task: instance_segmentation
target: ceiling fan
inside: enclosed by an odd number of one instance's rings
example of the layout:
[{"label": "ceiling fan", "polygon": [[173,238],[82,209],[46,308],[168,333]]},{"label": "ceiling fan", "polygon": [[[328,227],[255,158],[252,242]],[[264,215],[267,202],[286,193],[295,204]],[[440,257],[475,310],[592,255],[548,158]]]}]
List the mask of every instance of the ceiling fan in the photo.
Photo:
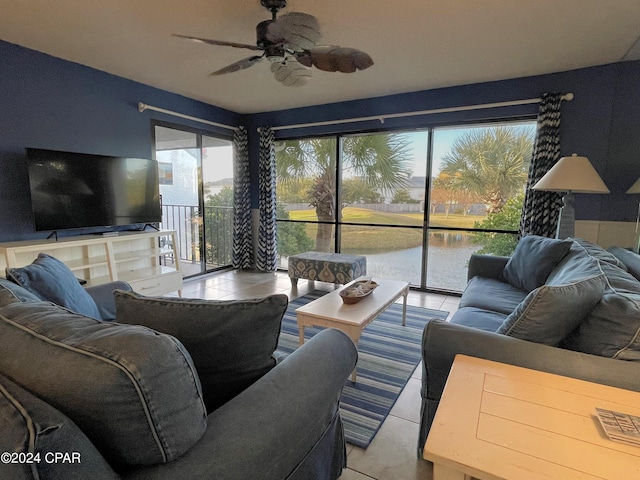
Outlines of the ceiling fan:
[{"label": "ceiling fan", "polygon": [[212,73],[213,76],[234,72],[248,68],[267,58],[271,64],[271,69],[277,81],[287,86],[302,86],[311,78],[310,66],[328,72],[352,73],[358,70],[363,70],[373,65],[373,61],[367,53],[353,48],[333,46],[317,46],[321,36],[318,20],[313,16],[305,13],[293,12],[277,17],[278,11],[286,6],[286,0],[261,0],[261,5],[272,12],[272,19],[261,22],[256,26],[257,40],[256,45],[245,44],[176,34],[174,36],[206,44],[246,49],[264,52],[260,55],[255,55],[245,58]]}]

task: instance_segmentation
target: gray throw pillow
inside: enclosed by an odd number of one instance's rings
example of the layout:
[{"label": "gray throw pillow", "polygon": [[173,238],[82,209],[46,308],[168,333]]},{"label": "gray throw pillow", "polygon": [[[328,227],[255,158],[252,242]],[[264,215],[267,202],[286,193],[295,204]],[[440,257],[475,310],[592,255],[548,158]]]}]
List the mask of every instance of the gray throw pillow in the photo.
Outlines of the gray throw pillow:
[{"label": "gray throw pillow", "polygon": [[[30,455],[35,461],[0,465],[0,478],[18,480],[58,479],[71,480],[117,480],[122,478],[116,474],[96,448],[74,422],[55,408],[30,393],[0,374],[0,419],[2,419],[2,433],[0,437],[0,452],[11,452]],[[56,461],[55,454],[69,455]]]},{"label": "gray throw pillow", "polygon": [[32,302],[41,301],[38,297],[15,283],[3,278],[0,278],[0,307],[13,303]]},{"label": "gray throw pillow", "polygon": [[24,267],[6,269],[7,278],[35,295],[41,300],[49,301],[67,308],[75,312],[98,319],[101,319],[96,303],[80,284],[78,280],[70,269],[61,261],[45,253],[40,253],[34,262]]},{"label": "gray throw pillow", "polygon": [[595,276],[564,285],[544,285],[530,292],[527,296],[505,320],[496,333],[498,333],[542,344],[556,346],[576,328],[602,297],[606,284],[604,272]]},{"label": "gray throw pillow", "polygon": [[186,347],[192,358],[202,384],[204,400],[208,412],[215,410],[252,384],[276,365],[273,355],[278,343],[282,319],[288,303],[287,295],[273,295],[260,299],[221,301],[179,298],[147,297],[131,292],[115,290],[116,322],[143,325],[175,337]]},{"label": "gray throw pillow", "polygon": [[513,254],[503,269],[502,276],[509,284],[526,292],[530,292],[543,285],[553,269],[568,252],[572,244],[572,240],[560,240],[532,235],[524,237],[519,241]]},{"label": "gray throw pillow", "polygon": [[580,326],[562,342],[561,346],[573,350],[596,355],[630,361],[640,361],[640,283],[630,274],[610,263],[601,261],[600,265],[607,278],[607,285],[601,301],[590,311]]},{"label": "gray throw pillow", "polygon": [[71,419],[84,433],[112,465],[150,465],[170,462],[186,452],[201,438],[206,429],[206,412],[196,371],[185,347],[175,338],[144,327],[105,322],[74,313],[58,305],[43,301],[28,303],[13,303],[0,309],[0,337],[3,343],[0,358],[0,371],[5,375]]},{"label": "gray throw pillow", "polygon": [[622,247],[612,246],[607,250],[612,254],[619,260],[623,263],[629,273],[635,277],[636,279],[640,280],[640,255],[632,251]]}]

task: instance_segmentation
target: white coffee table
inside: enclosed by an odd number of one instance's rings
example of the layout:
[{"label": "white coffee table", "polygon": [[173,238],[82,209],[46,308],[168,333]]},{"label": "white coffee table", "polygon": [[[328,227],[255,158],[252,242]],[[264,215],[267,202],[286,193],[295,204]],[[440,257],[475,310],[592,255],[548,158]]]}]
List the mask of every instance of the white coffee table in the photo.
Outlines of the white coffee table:
[{"label": "white coffee table", "polygon": [[640,448],[611,441],[605,435],[596,416],[595,408],[598,407],[640,416],[640,393],[466,356],[458,355],[455,359],[424,448],[424,458],[434,463],[434,480],[459,480],[473,478],[484,480],[514,479],[560,479],[583,480],[608,479],[615,480],[640,478]]},{"label": "white coffee table", "polygon": [[[409,286],[407,282],[395,280],[373,278],[378,286],[372,293],[358,303],[354,304],[344,304],[339,294],[340,290],[356,282],[369,277],[359,277],[352,282],[337,290],[331,292],[301,307],[296,310],[300,345],[304,344],[304,330],[306,326],[316,326],[328,328],[336,328],[345,332],[352,340],[357,347],[362,330],[400,297],[404,297],[403,306],[402,325],[406,325],[406,309]],[[356,369],[352,374],[352,381],[356,382]]]}]

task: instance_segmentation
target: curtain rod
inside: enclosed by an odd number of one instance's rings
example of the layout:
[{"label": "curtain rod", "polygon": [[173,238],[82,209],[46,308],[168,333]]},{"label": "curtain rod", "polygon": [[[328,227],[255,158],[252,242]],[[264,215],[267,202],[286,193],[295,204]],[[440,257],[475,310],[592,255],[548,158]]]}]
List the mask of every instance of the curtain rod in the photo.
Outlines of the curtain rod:
[{"label": "curtain rod", "polygon": [[231,126],[224,124],[202,119],[195,117],[172,111],[157,107],[152,106],[139,102],[138,107],[139,112],[142,112],[146,110],[150,110],[175,116],[202,123],[203,123],[235,131],[238,130],[238,127]]},{"label": "curtain rod", "polygon": [[[383,123],[386,119],[425,115],[430,114],[444,113],[464,111],[530,104],[539,103],[542,98],[534,98],[530,99],[473,105],[444,108],[392,114],[387,114],[364,117],[325,121],[297,124],[270,127],[273,131],[330,125],[377,120]],[[560,98],[565,101],[571,101],[574,97],[574,93],[567,93]]]}]

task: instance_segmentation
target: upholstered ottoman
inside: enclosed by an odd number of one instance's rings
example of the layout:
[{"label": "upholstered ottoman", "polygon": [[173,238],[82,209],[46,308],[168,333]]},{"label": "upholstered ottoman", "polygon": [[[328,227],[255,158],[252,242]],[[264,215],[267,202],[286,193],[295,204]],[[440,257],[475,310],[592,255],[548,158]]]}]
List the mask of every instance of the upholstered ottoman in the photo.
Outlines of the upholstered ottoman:
[{"label": "upholstered ottoman", "polygon": [[366,257],[364,256],[335,253],[330,253],[309,251],[301,254],[290,256],[288,260],[288,273],[293,286],[297,285],[298,279],[317,280],[332,283],[345,284],[353,280],[358,277],[366,274]]}]

